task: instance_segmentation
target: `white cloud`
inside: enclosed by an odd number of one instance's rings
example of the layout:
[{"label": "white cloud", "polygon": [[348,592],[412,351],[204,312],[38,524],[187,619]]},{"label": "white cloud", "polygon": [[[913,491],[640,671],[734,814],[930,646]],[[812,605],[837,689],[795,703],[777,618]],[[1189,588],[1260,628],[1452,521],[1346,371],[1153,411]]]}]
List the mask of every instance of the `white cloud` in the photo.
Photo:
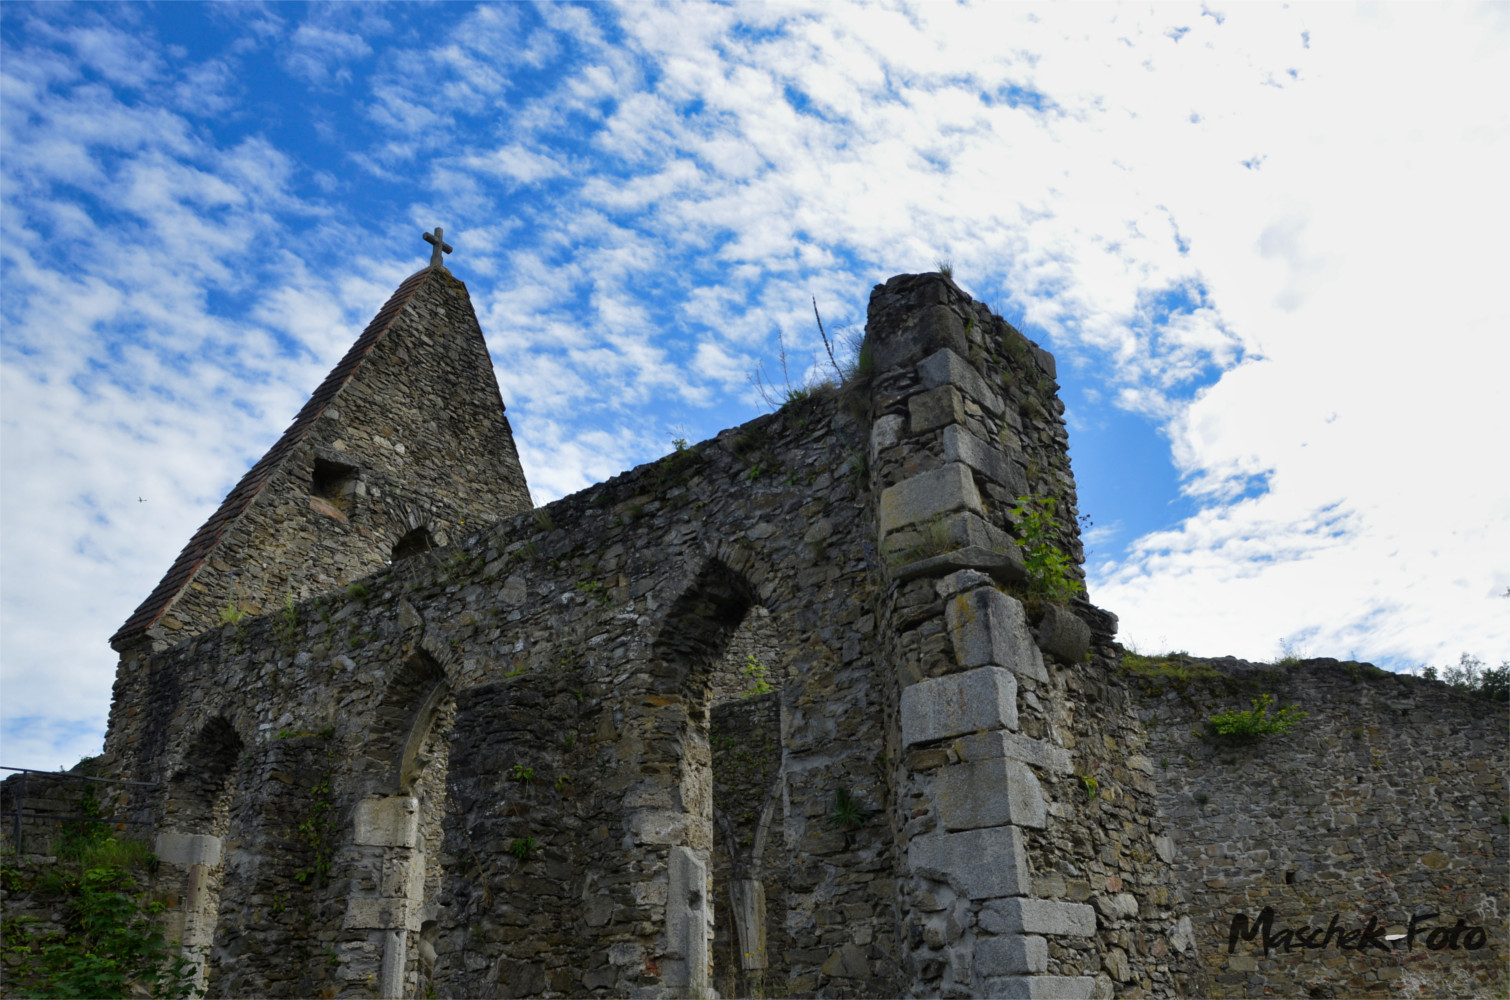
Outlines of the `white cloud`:
[{"label": "white cloud", "polygon": [[[1127,8],[685,6],[475,8],[439,37],[390,28],[404,8],[328,8],[290,29],[275,6],[211,11],[239,34],[219,54],[169,52],[124,14],[73,25],[66,8],[44,8],[4,43],[4,309],[5,717],[34,716],[38,743],[72,740],[104,711],[112,657],[101,645],[224,491],[269,442],[400,279],[424,261],[416,230],[445,224],[489,340],[527,474],[543,497],[561,496],[665,450],[669,436],[704,437],[751,414],[747,373],[785,337],[795,380],[822,362],[809,296],[831,320],[863,316],[870,283],[951,257],[960,280],[1059,353],[1062,379],[1160,423],[1197,515],[1096,570],[1092,592],[1140,643],[1267,656],[1280,635],[1304,635],[1314,651],[1449,662],[1463,648],[1493,659],[1506,649],[1507,470],[1487,457],[1505,434],[1507,219],[1507,81],[1504,9],[1239,5],[1211,18],[1198,5]],[[344,167],[311,156],[274,129],[219,128],[263,97],[244,62],[272,58],[315,89],[299,112]],[[40,673],[53,657],[84,709],[51,715],[59,682]]]},{"label": "white cloud", "polygon": [[359,34],[306,22],[299,25],[287,41],[288,48],[283,57],[284,67],[291,73],[317,86],[333,81],[344,82],[352,78],[351,68],[346,64],[371,56],[372,48]]}]

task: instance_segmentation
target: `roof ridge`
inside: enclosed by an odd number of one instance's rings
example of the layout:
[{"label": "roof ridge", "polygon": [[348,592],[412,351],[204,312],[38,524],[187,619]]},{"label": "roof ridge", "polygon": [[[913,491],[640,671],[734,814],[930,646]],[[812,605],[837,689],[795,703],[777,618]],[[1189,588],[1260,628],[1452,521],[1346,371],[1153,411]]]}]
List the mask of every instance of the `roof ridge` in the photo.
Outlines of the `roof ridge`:
[{"label": "roof ridge", "polygon": [[319,385],[278,440],[228,493],[218,508],[194,534],[154,589],[110,639],[111,646],[130,639],[155,624],[175,601],[219,543],[226,529],[237,520],[261,491],[288,453],[303,439],[328,404],[347,383],[413,295],[436,269],[427,267],[405,278],[341,359]]}]

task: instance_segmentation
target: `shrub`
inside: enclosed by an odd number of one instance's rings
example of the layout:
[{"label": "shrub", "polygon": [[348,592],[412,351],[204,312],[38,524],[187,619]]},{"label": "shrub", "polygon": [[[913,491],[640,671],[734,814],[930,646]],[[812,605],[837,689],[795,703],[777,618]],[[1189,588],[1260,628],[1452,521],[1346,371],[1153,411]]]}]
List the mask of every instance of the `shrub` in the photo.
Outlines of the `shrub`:
[{"label": "shrub", "polygon": [[1274,702],[1272,695],[1264,694],[1253,701],[1251,710],[1222,713],[1208,718],[1207,727],[1213,736],[1231,742],[1251,742],[1273,735],[1281,735],[1289,732],[1297,722],[1308,714],[1291,705],[1280,708],[1277,712],[1269,714]]},{"label": "shrub", "polygon": [[1051,497],[1031,495],[1017,498],[1012,513],[1028,579],[1028,588],[1031,595],[1056,603],[1066,603],[1084,590],[1084,585],[1070,575],[1073,565],[1072,561],[1055,543],[1055,514],[1058,500]]},{"label": "shrub", "polygon": [[23,986],[12,973],[7,992],[46,998],[140,996],[183,998],[196,995],[192,963],[177,955],[174,943],[167,941],[157,921],[164,904],[152,899],[139,884],[137,870],[152,870],[156,859],[145,844],[108,837],[73,841],[73,861],[60,860],[60,867],[70,870],[64,877],[49,880],[50,890],[63,892],[64,933],[31,940],[7,935],[6,956],[26,962],[30,972]]}]

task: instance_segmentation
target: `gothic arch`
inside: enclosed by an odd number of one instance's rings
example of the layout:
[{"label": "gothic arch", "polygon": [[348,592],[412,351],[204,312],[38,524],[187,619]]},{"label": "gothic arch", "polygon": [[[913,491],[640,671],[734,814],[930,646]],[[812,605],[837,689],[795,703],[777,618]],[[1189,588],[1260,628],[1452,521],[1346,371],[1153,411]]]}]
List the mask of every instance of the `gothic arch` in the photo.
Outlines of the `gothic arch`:
[{"label": "gothic arch", "polygon": [[665,694],[695,694],[698,682],[706,679],[728,646],[729,641],[758,599],[754,589],[744,575],[733,570],[722,560],[710,557],[672,605],[652,646],[656,689]]},{"label": "gothic arch", "polygon": [[407,657],[390,683],[375,711],[366,746],[369,793],[409,795],[424,766],[423,749],[453,690],[439,659],[420,647]]},{"label": "gothic arch", "polygon": [[171,775],[168,783],[163,826],[167,828],[191,832],[208,832],[212,826],[223,825],[225,807],[230,791],[231,775],[243,753],[245,744],[229,720],[224,715],[215,715],[204,724],[186,749],[177,769]]}]

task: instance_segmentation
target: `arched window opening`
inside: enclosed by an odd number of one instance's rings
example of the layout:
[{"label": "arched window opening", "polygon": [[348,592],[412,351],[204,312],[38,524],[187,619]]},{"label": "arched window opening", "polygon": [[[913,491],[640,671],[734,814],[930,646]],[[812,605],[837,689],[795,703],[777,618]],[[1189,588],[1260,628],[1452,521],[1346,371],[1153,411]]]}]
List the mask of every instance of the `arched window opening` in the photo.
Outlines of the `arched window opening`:
[{"label": "arched window opening", "polygon": [[712,877],[716,917],[712,945],[712,985],[722,996],[758,996],[779,985],[785,974],[786,861],[782,811],[781,690],[785,657],[772,616],[763,605],[753,606],[731,638],[711,677],[710,733],[714,823]]},{"label": "arched window opening", "polygon": [[[782,853],[781,830],[780,652],[772,616],[760,605],[749,582],[720,562],[710,563],[674,604],[656,642],[655,669],[660,690],[675,697],[663,711],[686,716],[661,723],[670,738],[657,753],[677,763],[676,781],[689,819],[686,846],[672,849],[666,924],[670,946],[685,955],[685,968],[662,966],[666,984],[693,992],[715,988],[727,995],[755,995],[767,979],[783,981],[785,948],[779,948],[781,961],[772,961],[771,920],[784,920],[784,893],[763,883],[767,845]],[[702,892],[677,892],[700,878]]]},{"label": "arched window opening", "polygon": [[428,551],[436,547],[428,528],[422,526],[412,529],[400,538],[393,548],[390,561],[396,563],[400,561]]}]

